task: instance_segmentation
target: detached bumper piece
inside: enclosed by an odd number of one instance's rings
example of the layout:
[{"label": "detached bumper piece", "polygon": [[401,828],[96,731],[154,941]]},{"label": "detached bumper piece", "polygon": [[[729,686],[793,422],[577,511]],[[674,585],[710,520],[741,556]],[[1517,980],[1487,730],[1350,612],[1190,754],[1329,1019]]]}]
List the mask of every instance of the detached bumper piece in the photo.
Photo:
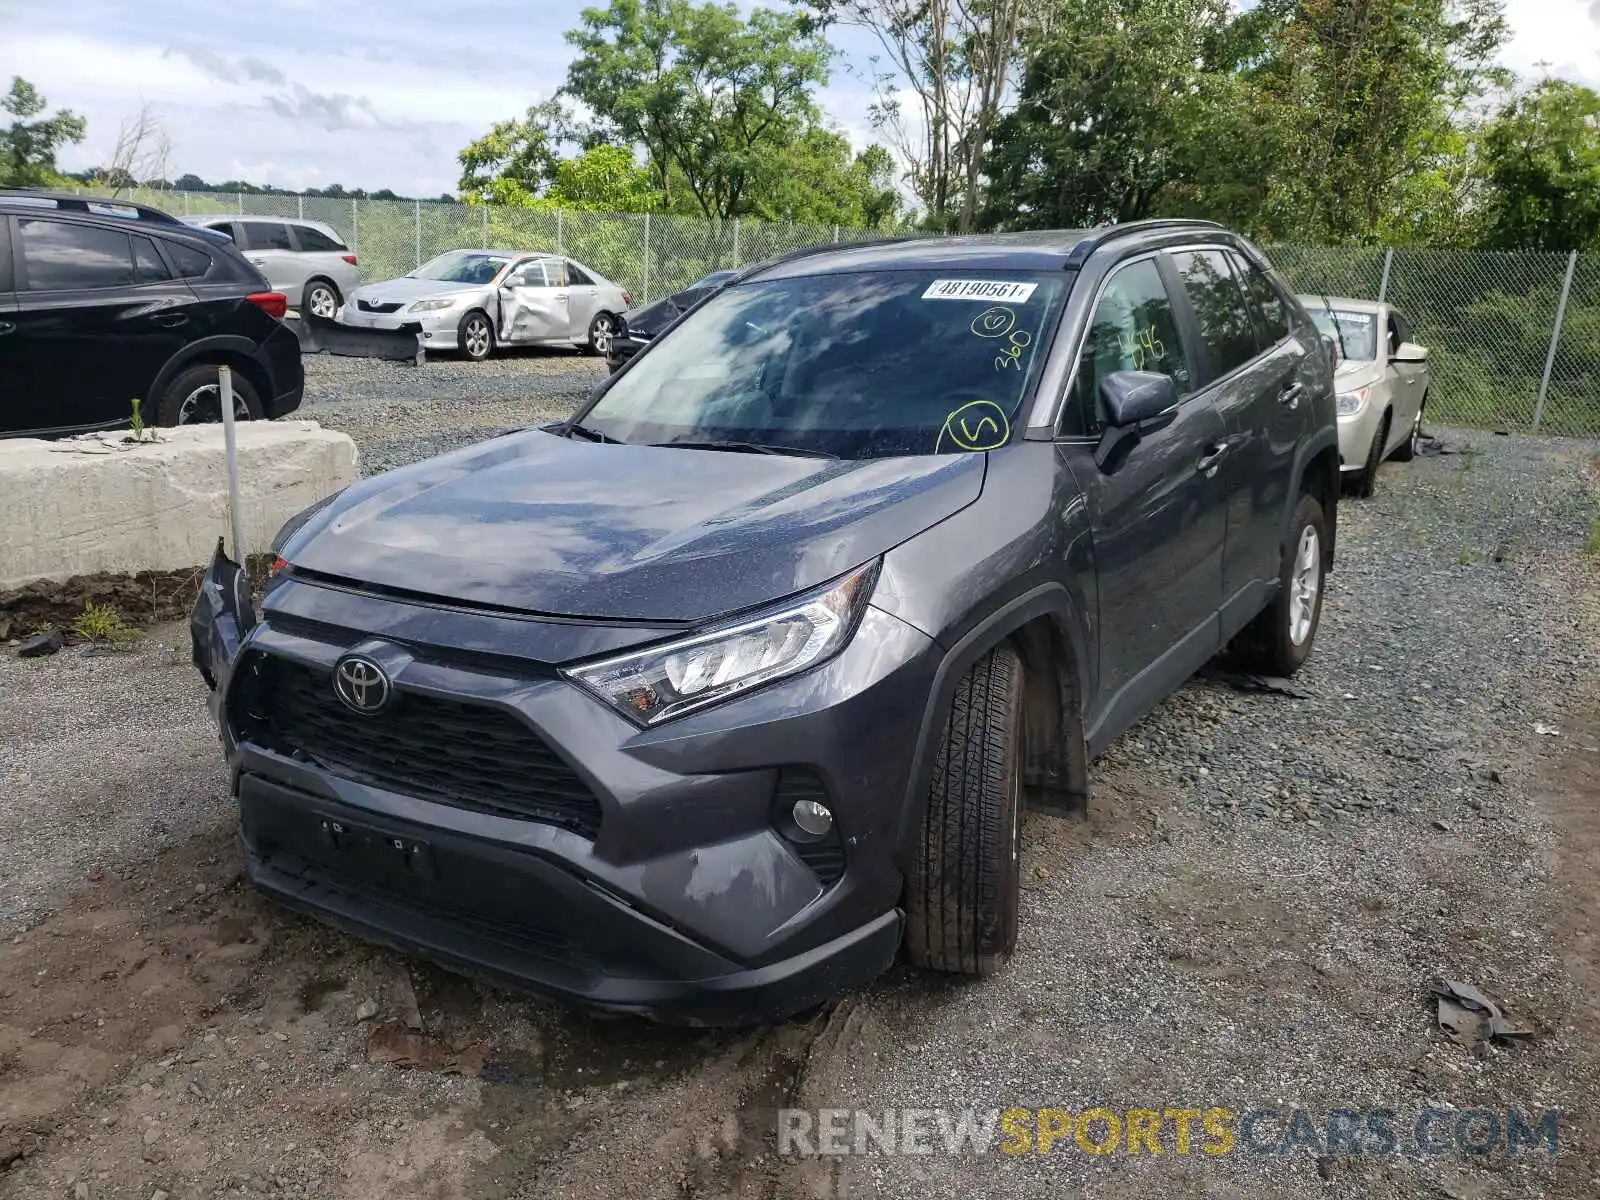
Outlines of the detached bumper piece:
[{"label": "detached bumper piece", "polygon": [[324,353],[337,356],[368,358],[399,362],[412,361],[420,368],[426,357],[421,336],[422,326],[417,322],[409,322],[396,329],[358,328],[305,312],[293,324],[304,354]]},{"label": "detached bumper piece", "polygon": [[692,1025],[737,1025],[770,1022],[819,1004],[877,976],[891,963],[899,944],[901,915],[897,910],[799,956],[758,967],[745,967],[700,945],[555,862],[525,848],[489,842],[384,816],[245,772],[238,783],[248,873],[256,885],[282,903],[360,936],[514,989],[548,994],[579,1005]]}]

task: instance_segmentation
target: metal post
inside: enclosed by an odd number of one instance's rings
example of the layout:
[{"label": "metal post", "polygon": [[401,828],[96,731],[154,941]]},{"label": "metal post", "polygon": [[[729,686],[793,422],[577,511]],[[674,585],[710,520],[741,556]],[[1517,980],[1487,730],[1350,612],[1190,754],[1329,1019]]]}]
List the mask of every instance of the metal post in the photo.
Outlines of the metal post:
[{"label": "metal post", "polygon": [[650,252],[651,214],[647,211],[644,215],[644,253],[643,276],[643,300],[645,304],[650,303]]},{"label": "metal post", "polygon": [[297,195],[297,218],[304,220],[304,195]]},{"label": "metal post", "polygon": [[1378,304],[1386,303],[1394,256],[1394,248],[1388,248],[1385,253],[1384,263],[1378,296]]},{"label": "metal post", "polygon": [[237,212],[242,215],[245,211],[244,196],[244,192],[236,193],[237,203]]},{"label": "metal post", "polygon": [[1561,293],[1553,332],[1547,356],[1532,424],[1532,433],[1538,434],[1546,402],[1571,291],[1579,256],[1577,251],[1572,251],[1569,257],[1567,269]]},{"label": "metal post", "polygon": [[489,238],[490,234],[489,229],[489,210],[487,202],[482,204],[482,235],[483,249],[488,250],[490,247]]},{"label": "metal post", "polygon": [[186,216],[190,215],[190,193],[186,191],[183,194],[184,215]]},{"label": "metal post", "polygon": [[359,258],[360,254],[359,213],[358,201],[353,198],[351,202],[352,210],[352,249]]},{"label": "metal post", "polygon": [[736,269],[740,267],[741,255],[741,226],[739,218],[735,218],[733,222],[733,267]]},{"label": "metal post", "polygon": [[840,226],[835,222],[833,229],[833,243],[838,244],[840,240]]},{"label": "metal post", "polygon": [[564,241],[564,209],[558,208],[557,213],[557,244],[558,254],[565,256]]},{"label": "metal post", "polygon": [[422,263],[422,228],[420,199],[414,201],[415,246],[416,266],[420,267]]},{"label": "metal post", "polygon": [[224,433],[229,515],[234,560],[243,567],[247,565],[243,534],[243,519],[238,485],[235,402],[230,367],[222,364],[219,369],[219,399]]}]

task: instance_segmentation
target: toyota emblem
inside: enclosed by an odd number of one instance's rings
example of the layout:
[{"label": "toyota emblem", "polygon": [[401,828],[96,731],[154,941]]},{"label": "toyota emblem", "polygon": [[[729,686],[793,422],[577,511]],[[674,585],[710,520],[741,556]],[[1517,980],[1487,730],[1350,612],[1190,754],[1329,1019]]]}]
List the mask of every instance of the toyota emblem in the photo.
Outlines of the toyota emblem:
[{"label": "toyota emblem", "polygon": [[375,662],[363,656],[351,655],[339,660],[334,669],[334,689],[340,700],[353,711],[366,715],[376,714],[386,706],[391,696],[391,682],[386,672]]}]

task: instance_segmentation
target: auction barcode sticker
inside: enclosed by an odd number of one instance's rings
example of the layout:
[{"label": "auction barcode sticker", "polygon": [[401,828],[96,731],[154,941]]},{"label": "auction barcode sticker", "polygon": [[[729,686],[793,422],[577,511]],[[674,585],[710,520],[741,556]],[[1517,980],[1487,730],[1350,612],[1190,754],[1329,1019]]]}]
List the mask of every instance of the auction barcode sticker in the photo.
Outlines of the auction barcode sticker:
[{"label": "auction barcode sticker", "polygon": [[979,279],[951,279],[933,281],[921,296],[925,300],[981,301],[1007,303],[1026,303],[1036,289],[1038,284]]}]

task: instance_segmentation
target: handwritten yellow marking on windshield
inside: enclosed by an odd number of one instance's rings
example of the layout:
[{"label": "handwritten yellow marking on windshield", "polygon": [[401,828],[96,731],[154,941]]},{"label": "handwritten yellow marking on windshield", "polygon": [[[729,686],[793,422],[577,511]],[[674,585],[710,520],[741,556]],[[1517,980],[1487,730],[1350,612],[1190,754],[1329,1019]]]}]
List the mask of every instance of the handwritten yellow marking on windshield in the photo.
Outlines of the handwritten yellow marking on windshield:
[{"label": "handwritten yellow marking on windshield", "polygon": [[994,364],[997,370],[1013,369],[1021,371],[1021,361],[1024,351],[1031,343],[1031,335],[1028,331],[1019,330],[1011,334],[1006,347],[995,357]]},{"label": "handwritten yellow marking on windshield", "polygon": [[958,450],[975,452],[997,449],[1010,438],[1009,420],[1004,410],[996,403],[989,401],[973,401],[951,412],[947,418],[936,441],[935,454],[940,452],[947,438]]},{"label": "handwritten yellow marking on windshield", "polygon": [[1013,310],[1002,306],[995,306],[985,310],[974,319],[971,325],[972,333],[983,338],[998,338],[1006,336],[1015,328],[1017,318]]}]

